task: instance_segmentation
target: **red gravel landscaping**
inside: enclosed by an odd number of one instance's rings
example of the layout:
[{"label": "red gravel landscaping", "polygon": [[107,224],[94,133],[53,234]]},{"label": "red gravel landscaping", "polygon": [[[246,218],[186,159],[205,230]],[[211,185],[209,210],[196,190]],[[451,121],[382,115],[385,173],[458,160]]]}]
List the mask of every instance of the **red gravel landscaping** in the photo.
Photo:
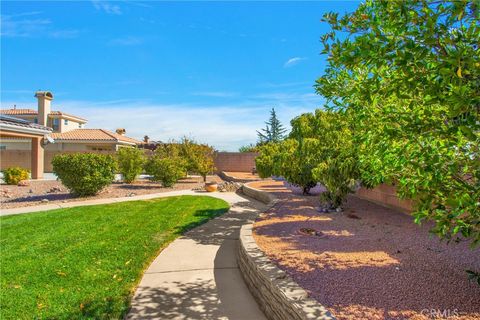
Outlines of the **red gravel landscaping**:
[{"label": "red gravel landscaping", "polygon": [[[67,202],[91,199],[125,197],[146,194],[157,193],[196,188],[203,186],[203,178],[199,177],[189,177],[180,180],[171,188],[163,188],[160,183],[156,183],[145,180],[139,180],[132,184],[114,183],[104,189],[97,196],[80,198],[72,196],[60,181],[44,180],[31,180],[29,186],[0,185],[0,197],[1,203],[0,208],[5,209],[10,208],[32,206],[47,203]],[[223,181],[217,176],[209,176],[207,181]]]},{"label": "red gravel landscaping", "polygon": [[284,270],[314,298],[326,307],[339,319],[430,319],[436,318],[463,319],[480,319],[480,286],[467,278],[466,269],[480,271],[480,249],[471,250],[466,242],[448,245],[429,233],[430,224],[418,226],[409,215],[351,196],[348,200],[343,213],[317,213],[318,197],[294,195],[283,187],[281,182],[266,180],[250,183],[252,187],[272,192],[280,201],[257,220],[254,226],[254,237],[260,247],[280,268]]}]

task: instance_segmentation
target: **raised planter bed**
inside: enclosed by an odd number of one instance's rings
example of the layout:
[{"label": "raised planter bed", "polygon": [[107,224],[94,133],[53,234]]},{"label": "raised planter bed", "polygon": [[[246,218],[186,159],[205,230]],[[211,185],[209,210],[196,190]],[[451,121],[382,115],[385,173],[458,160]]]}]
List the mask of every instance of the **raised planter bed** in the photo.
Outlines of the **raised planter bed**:
[{"label": "raised planter bed", "polygon": [[[277,267],[261,250],[257,245],[252,235],[253,223],[242,226],[240,233],[240,243],[237,254],[237,260],[240,270],[249,289],[268,319],[275,320],[294,320],[317,319],[335,319],[328,310],[315,300],[308,297],[307,292],[303,289],[284,272]],[[244,185],[242,189],[243,193],[248,196],[268,204],[274,205],[276,200],[273,196],[266,192]]]}]

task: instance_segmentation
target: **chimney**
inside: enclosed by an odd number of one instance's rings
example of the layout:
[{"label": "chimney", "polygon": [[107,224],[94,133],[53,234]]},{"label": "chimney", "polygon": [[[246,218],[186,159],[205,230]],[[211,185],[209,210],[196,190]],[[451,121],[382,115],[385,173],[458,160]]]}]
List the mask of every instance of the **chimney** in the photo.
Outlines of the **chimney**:
[{"label": "chimney", "polygon": [[126,131],[124,128],[118,128],[117,130],[116,128],[116,133],[123,136],[125,135]]},{"label": "chimney", "polygon": [[53,99],[53,95],[51,92],[47,91],[38,91],[34,94],[38,101],[38,124],[45,126],[48,126],[48,116],[51,112],[51,102]]}]

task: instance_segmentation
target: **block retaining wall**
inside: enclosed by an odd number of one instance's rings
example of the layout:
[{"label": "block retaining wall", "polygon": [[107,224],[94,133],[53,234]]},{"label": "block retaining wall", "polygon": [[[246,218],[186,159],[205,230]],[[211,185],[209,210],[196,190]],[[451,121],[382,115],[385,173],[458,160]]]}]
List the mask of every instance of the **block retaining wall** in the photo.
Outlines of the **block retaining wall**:
[{"label": "block retaining wall", "polygon": [[[253,223],[245,225],[241,227],[237,257],[238,265],[247,286],[268,319],[273,320],[300,320],[315,319],[328,320],[335,319],[327,309],[315,300],[308,297],[307,292],[303,289],[284,272],[273,263],[269,259],[258,246],[255,241],[252,234],[253,228]],[[244,185],[242,189],[244,194],[272,206],[276,203],[276,199],[268,193]]]}]

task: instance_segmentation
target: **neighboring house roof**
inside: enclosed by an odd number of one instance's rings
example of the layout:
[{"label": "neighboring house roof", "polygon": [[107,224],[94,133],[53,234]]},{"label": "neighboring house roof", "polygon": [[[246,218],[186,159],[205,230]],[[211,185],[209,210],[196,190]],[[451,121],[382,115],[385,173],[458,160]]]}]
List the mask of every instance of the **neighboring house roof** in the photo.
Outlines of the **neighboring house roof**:
[{"label": "neighboring house roof", "polygon": [[53,133],[49,135],[55,140],[70,142],[80,141],[113,142],[118,143],[135,144],[141,144],[142,142],[138,140],[112,132],[107,130],[101,129],[76,129],[62,133]]},{"label": "neighboring house roof", "polygon": [[[38,115],[38,111],[31,109],[19,109],[15,108],[17,109],[4,109],[0,110],[0,114],[11,115]],[[49,115],[56,116],[60,116],[67,117],[79,120],[83,122],[86,122],[87,120],[83,118],[73,115],[68,114],[60,111],[51,111]]]},{"label": "neighboring house roof", "polygon": [[0,115],[0,129],[7,131],[14,131],[23,133],[46,134],[51,133],[52,129],[51,128],[36,124],[26,120],[13,117],[1,114]]}]

